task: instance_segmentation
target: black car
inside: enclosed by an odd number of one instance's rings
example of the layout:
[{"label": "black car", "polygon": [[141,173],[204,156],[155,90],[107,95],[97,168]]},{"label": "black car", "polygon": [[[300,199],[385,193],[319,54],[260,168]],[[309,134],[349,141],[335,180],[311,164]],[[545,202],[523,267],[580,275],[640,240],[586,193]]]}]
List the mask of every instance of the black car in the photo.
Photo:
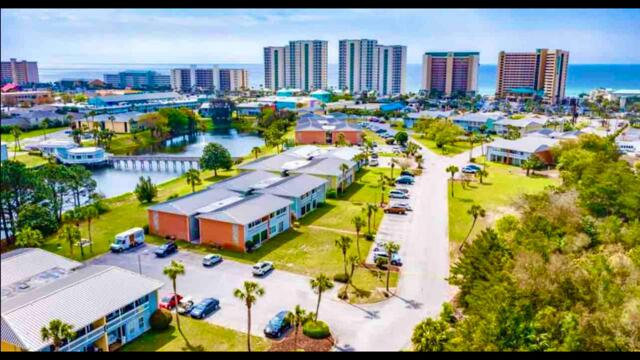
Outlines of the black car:
[{"label": "black car", "polygon": [[170,241],[166,243],[157,248],[154,252],[157,257],[164,257],[169,255],[178,251],[178,249],[177,245],[174,241]]},{"label": "black car", "polygon": [[269,322],[264,329],[264,333],[266,337],[274,338],[278,338],[282,336],[292,325],[287,321],[286,317],[291,312],[284,310],[286,311],[281,311],[274,316]]},{"label": "black car", "polygon": [[220,303],[218,299],[212,298],[206,298],[201,302],[194,306],[190,313],[190,317],[197,319],[202,319],[220,308]]},{"label": "black car", "polygon": [[413,177],[415,176],[412,172],[407,170],[403,170],[400,174],[400,176],[408,176]]}]

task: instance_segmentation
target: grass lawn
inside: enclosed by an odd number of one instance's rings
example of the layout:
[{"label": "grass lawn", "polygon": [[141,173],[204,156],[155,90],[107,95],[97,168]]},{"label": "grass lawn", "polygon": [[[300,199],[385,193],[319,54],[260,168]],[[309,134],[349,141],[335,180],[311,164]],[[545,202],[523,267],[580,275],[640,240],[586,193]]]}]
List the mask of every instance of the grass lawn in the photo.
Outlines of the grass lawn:
[{"label": "grass lawn", "polygon": [[[45,133],[47,134],[68,128],[68,125],[63,127],[56,127],[44,129],[38,129],[30,131],[24,132],[21,134],[20,139],[21,140],[44,135]],[[2,133],[1,136],[1,140],[3,143],[14,142],[15,139],[11,133]]]},{"label": "grass lawn", "polygon": [[[151,330],[123,347],[120,351],[128,352],[189,351],[247,351],[246,334],[244,333],[215,325],[202,320],[196,320],[189,317],[182,316],[180,319],[182,330],[189,342],[188,346],[175,325],[175,319],[167,330],[160,332]],[[260,337],[252,336],[252,351],[266,351],[270,346],[270,341]]]},{"label": "grass lawn", "polygon": [[451,145],[446,145],[442,148],[438,148],[435,142],[422,137],[421,135],[415,135],[411,137],[417,141],[430,150],[439,155],[453,156],[461,153],[470,149],[469,143],[462,141],[456,142]]},{"label": "grass lawn", "polygon": [[[116,134],[113,138],[108,152],[117,155],[126,155],[141,147],[151,146],[159,141],[156,139],[152,138],[150,130],[145,130],[135,134],[136,138],[134,140],[133,134],[129,133],[123,134]],[[92,147],[94,143],[93,139],[86,142]]]},{"label": "grass lawn", "polygon": [[386,144],[386,140],[371,130],[365,129],[364,132],[365,135],[367,140],[370,140],[375,142],[379,145],[384,144]]},{"label": "grass lawn", "polygon": [[451,182],[448,186],[449,202],[449,237],[452,244],[458,244],[465,239],[473,220],[471,216],[467,214],[467,210],[475,203],[480,205],[486,210],[487,214],[485,218],[479,218],[471,235],[470,240],[484,228],[490,225],[501,216],[510,212],[510,205],[522,194],[542,191],[546,186],[560,184],[558,179],[535,176],[527,177],[521,168],[492,162],[486,162],[486,169],[490,176],[484,179],[484,185],[473,181],[468,188],[463,189],[461,183],[456,181],[454,185],[454,198],[451,198]]},{"label": "grass lawn", "polygon": [[[110,210],[92,222],[93,255],[86,247],[85,252],[85,259],[102,254],[109,251],[109,247],[116,234],[133,227],[141,227],[148,223],[146,208],[152,204],[140,204],[133,193],[127,193],[104,201],[109,205]],[[164,201],[173,194],[184,195],[191,192],[191,186],[186,183],[186,177],[182,176],[159,185],[158,186],[158,196],[156,202]],[[78,247],[74,247],[72,255],[68,242],[60,244],[55,234],[48,237],[43,249],[78,260],[83,260]],[[237,171],[220,171],[217,177],[213,177],[212,171],[206,171],[202,173],[202,184],[196,187],[196,191],[204,188],[219,180],[235,175]],[[88,238],[87,223],[81,223],[82,238]]]},{"label": "grass lawn", "polygon": [[[28,167],[33,167],[45,164],[49,161],[43,157],[35,155],[25,154],[21,154],[23,155],[16,155],[15,160],[23,163]],[[9,152],[9,160],[14,160],[13,154]]]}]

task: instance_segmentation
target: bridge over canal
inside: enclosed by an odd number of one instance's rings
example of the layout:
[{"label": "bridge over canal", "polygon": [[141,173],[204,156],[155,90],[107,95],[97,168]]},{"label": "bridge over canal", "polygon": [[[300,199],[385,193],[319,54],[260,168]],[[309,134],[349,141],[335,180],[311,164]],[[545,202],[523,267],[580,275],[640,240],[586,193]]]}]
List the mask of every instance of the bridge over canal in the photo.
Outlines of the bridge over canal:
[{"label": "bridge over canal", "polygon": [[178,155],[133,155],[129,156],[115,155],[109,155],[109,162],[115,169],[132,170],[164,171],[183,172],[190,169],[200,169],[199,161],[201,157],[193,157]]}]

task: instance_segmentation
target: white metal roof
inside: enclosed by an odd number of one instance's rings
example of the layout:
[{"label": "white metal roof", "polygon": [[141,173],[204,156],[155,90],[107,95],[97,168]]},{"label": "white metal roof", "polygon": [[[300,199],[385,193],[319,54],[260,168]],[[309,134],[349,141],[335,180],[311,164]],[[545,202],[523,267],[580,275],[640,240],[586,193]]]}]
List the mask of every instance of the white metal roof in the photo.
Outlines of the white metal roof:
[{"label": "white metal roof", "polygon": [[19,345],[25,349],[34,351],[42,348],[48,344],[43,342],[40,335],[40,329],[54,319],[58,319],[73,326],[74,330],[84,327],[114,311],[162,287],[162,282],[114,266],[90,266],[76,271],[64,278],[36,290],[26,295],[2,302],[2,335],[19,339]]},{"label": "white metal roof", "polygon": [[44,271],[54,268],[61,268],[67,270],[72,270],[83,265],[79,262],[75,261],[47,251],[36,248],[26,248],[16,250],[3,254],[0,263],[0,281],[3,287],[7,286],[16,282],[25,280]]}]

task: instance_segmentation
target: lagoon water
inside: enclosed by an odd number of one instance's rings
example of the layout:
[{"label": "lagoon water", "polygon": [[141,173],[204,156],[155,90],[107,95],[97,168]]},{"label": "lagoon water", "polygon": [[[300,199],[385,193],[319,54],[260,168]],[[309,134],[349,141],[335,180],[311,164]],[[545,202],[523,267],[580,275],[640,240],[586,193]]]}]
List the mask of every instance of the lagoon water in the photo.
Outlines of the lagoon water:
[{"label": "lagoon water", "polygon": [[[190,139],[177,138],[170,141],[162,149],[148,149],[137,151],[136,154],[156,154],[171,153],[172,155],[201,156],[204,148],[208,142],[216,142],[228,149],[232,157],[246,156],[254,146],[264,146],[264,140],[259,136],[248,134],[240,134],[234,129],[228,130],[215,130],[209,133],[198,135]],[[108,197],[112,197],[133,191],[141,176],[150,177],[155,184],[167,181],[181,175],[181,170],[173,171],[170,166],[170,171],[155,171],[141,170],[105,168],[94,170],[93,176],[97,183],[97,191]]]},{"label": "lagoon water", "polygon": [[[640,64],[617,65],[599,64],[590,65],[582,64],[569,65],[566,94],[568,96],[576,96],[583,92],[587,93],[594,88],[602,87],[616,89],[640,89]],[[125,70],[154,70],[167,75],[171,68],[188,67],[187,64],[94,64],[67,64],[63,66],[49,66],[45,64],[40,64],[39,72],[41,81],[48,82],[57,81],[64,78],[103,79],[103,73],[113,73]],[[490,95],[495,92],[497,66],[481,64],[479,71],[479,94]],[[264,82],[264,66],[260,64],[220,64],[220,67],[237,67],[246,68],[249,72],[250,86],[258,88]],[[420,89],[422,64],[407,64],[407,91],[416,91]],[[328,64],[328,86],[338,87],[338,64]],[[199,64],[199,66],[206,66],[211,64]]]}]

